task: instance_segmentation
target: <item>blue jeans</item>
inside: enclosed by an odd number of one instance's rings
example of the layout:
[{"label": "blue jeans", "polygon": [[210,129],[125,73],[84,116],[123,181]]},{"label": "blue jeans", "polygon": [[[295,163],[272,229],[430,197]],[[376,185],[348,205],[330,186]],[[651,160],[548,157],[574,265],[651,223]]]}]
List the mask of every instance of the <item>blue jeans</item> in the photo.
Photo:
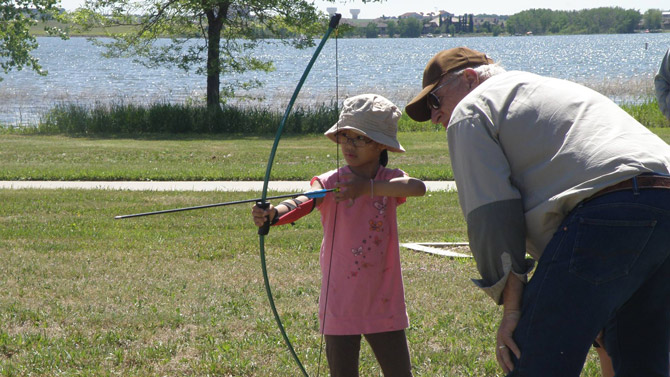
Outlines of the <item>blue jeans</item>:
[{"label": "blue jeans", "polygon": [[606,194],[579,205],[565,218],[539,260],[536,271],[524,290],[522,305],[522,315],[514,334],[514,338],[521,351],[521,358],[515,361],[515,370],[508,376],[579,376],[591,345],[599,332],[604,329],[605,348],[611,357],[617,377],[625,376],[668,377],[670,342],[670,231],[670,189],[631,189]]}]

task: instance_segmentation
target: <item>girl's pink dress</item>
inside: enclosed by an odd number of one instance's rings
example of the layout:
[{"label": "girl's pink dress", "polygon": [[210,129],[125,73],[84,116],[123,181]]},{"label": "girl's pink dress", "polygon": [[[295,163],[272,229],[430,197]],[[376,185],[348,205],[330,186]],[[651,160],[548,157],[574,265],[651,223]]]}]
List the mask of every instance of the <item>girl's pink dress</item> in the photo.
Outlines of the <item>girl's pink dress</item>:
[{"label": "girl's pink dress", "polygon": [[[406,198],[399,198],[365,195],[356,199],[353,205],[345,201],[336,204],[333,194],[328,193],[319,207],[324,233],[320,256],[322,275],[319,316],[321,323],[321,332],[328,335],[343,335],[366,334],[401,330],[410,326],[406,310],[399,252],[396,212],[396,207],[405,202]],[[374,180],[388,180],[406,175],[401,169],[390,169],[380,166]],[[312,179],[318,180],[325,189],[335,188],[338,177],[338,171],[334,170]],[[338,169],[340,173],[351,173],[349,166]],[[334,253],[331,260],[331,246]]]}]

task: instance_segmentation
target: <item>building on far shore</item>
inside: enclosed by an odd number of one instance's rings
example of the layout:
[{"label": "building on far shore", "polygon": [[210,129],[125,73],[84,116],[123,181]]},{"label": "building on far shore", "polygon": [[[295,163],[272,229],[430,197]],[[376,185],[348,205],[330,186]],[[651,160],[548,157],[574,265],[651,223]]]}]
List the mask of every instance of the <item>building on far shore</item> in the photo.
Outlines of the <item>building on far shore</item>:
[{"label": "building on far shore", "polygon": [[417,19],[422,20],[424,17],[423,13],[411,12],[406,12],[408,13],[404,13],[398,16],[398,19],[414,18]]}]

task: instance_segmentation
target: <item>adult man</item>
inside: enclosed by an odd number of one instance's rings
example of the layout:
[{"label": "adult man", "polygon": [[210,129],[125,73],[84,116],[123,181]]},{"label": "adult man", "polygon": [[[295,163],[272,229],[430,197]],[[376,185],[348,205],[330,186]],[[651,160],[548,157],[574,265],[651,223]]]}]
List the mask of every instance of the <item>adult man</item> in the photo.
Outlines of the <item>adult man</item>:
[{"label": "adult man", "polygon": [[[439,52],[428,63],[424,71],[422,91],[404,109],[411,118],[422,122],[429,119],[446,127],[450,155],[462,209],[467,220],[469,241],[482,279],[475,281],[496,303],[505,305],[497,336],[496,357],[504,372],[516,376],[579,376],[590,346],[600,331],[604,329],[604,341],[618,376],[667,376],[670,333],[670,230],[670,178],[664,176],[670,169],[670,147],[607,98],[576,83],[519,72],[507,72],[482,53],[461,47]],[[525,259],[526,251],[539,263],[531,280],[525,284],[533,262]]]},{"label": "adult man", "polygon": [[660,67],[654,79],[655,92],[659,107],[662,113],[670,120],[670,48],[666,53],[663,59]]}]

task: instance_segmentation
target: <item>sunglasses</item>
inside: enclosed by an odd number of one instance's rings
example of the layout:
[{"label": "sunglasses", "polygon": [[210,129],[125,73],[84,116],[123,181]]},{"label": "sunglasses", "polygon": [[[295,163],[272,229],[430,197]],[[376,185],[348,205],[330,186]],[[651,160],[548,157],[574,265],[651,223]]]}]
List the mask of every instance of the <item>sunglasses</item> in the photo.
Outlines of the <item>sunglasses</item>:
[{"label": "sunglasses", "polygon": [[435,94],[438,91],[443,87],[451,83],[457,79],[458,77],[456,76],[446,81],[440,85],[430,92],[427,96],[427,102],[429,109],[435,109],[435,110],[439,109],[441,105],[439,97]]}]

